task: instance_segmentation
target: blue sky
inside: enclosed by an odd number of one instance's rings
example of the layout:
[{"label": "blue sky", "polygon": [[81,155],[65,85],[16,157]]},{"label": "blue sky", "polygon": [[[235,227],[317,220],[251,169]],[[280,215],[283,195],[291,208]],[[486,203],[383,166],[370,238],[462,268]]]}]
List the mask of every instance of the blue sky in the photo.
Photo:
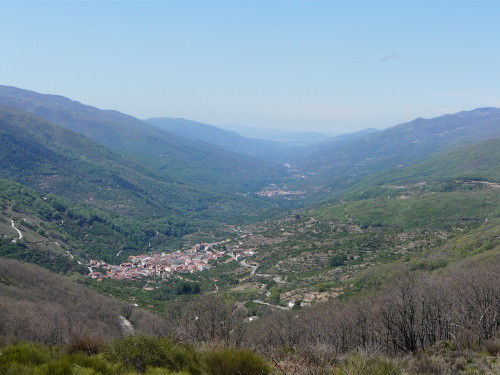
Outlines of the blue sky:
[{"label": "blue sky", "polygon": [[15,86],[40,92],[58,94],[101,108],[114,109],[142,118],[163,116],[187,118],[216,125],[231,124],[268,128],[343,133],[370,127],[382,128],[421,117],[427,118],[483,106],[500,106],[500,1],[402,1],[300,1],[134,0],[33,0],[0,0],[0,39],[2,50],[0,61],[0,84]]}]

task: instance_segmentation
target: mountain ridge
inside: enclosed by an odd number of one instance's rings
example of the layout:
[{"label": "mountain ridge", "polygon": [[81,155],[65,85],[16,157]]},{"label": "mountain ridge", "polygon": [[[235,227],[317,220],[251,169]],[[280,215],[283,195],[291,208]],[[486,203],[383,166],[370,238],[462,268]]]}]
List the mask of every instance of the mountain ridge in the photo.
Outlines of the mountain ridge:
[{"label": "mountain ridge", "polygon": [[272,160],[278,158],[280,153],[286,146],[280,142],[246,137],[241,135],[234,131],[226,130],[215,126],[181,118],[158,117],[144,120],[146,123],[151,124],[172,133],[186,138],[205,142],[230,151],[232,152],[243,153],[260,157],[265,157]]},{"label": "mountain ridge", "polygon": [[0,107],[0,138],[3,146],[0,150],[0,177],[22,183],[45,194],[55,194],[76,202],[85,202],[92,206],[106,209],[117,214],[143,218],[176,217],[183,220],[218,222],[240,221],[249,216],[258,214],[260,209],[268,210],[271,206],[263,200],[256,198],[210,190],[203,187],[194,185],[180,178],[173,179],[170,174],[165,173],[131,157],[108,149],[68,129],[49,123],[41,118],[12,107]]},{"label": "mountain ridge", "polygon": [[487,107],[469,111],[463,111],[456,114],[446,115],[426,120],[420,118],[338,144],[332,141],[321,143],[314,149],[293,162],[297,167],[313,172],[316,176],[313,181],[335,190],[351,185],[370,173],[408,165],[421,161],[438,152],[459,144],[472,143],[500,137],[500,109]]},{"label": "mountain ridge", "polygon": [[112,110],[103,110],[74,101],[65,97],[39,93],[10,86],[0,86],[0,104],[8,105],[39,116],[46,120],[79,133],[113,150],[123,152],[140,160],[145,161],[154,167],[170,174],[173,179],[179,176],[185,180],[223,191],[245,191],[259,188],[276,177],[287,173],[283,167],[249,156],[227,151],[204,142],[191,140],[173,134],[128,115]]}]

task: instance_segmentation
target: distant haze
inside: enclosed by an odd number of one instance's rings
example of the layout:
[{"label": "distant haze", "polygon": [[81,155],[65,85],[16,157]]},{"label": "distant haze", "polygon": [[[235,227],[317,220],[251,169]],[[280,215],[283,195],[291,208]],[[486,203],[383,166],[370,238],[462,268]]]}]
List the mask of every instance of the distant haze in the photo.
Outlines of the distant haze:
[{"label": "distant haze", "polygon": [[309,1],[157,0],[87,1],[40,0],[2,1],[0,32],[2,39],[2,58],[0,62],[0,83],[45,93],[59,94],[104,109],[114,109],[140,118],[163,117],[184,118],[219,126],[230,123],[240,126],[333,134],[343,134],[367,128],[384,128],[420,117],[427,118],[479,107],[500,106],[500,71],[499,24],[500,1],[463,2],[451,1]]},{"label": "distant haze", "polygon": [[311,141],[317,141],[328,137],[338,135],[336,134],[327,134],[315,132],[310,132],[295,130],[264,128],[234,125],[232,124],[226,124],[219,127],[221,128],[234,131],[246,137],[250,137],[255,138],[279,140],[283,138],[289,138],[293,139],[297,138],[304,139],[308,139]]}]

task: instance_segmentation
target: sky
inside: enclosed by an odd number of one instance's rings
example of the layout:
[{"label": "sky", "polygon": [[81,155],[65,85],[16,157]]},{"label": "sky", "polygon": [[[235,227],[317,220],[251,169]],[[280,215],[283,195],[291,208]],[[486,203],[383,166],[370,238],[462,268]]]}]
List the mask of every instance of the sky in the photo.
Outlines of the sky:
[{"label": "sky", "polygon": [[140,118],[161,117],[181,117],[219,126],[227,124],[298,131],[313,131],[331,134],[346,133],[372,127],[383,128],[421,117],[426,118],[487,106],[500,107],[500,1],[422,0],[400,1],[230,0],[58,0],[0,0],[0,84],[14,86],[43,93],[57,94],[103,109],[114,109]]}]

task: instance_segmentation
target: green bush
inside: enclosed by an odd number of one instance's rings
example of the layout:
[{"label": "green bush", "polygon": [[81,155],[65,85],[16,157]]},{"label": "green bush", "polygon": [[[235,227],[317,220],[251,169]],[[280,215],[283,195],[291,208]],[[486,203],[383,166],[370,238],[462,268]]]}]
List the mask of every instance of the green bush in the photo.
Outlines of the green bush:
[{"label": "green bush", "polygon": [[206,353],[203,358],[203,368],[208,375],[252,375],[271,374],[271,368],[259,355],[247,350],[223,349],[213,350]]},{"label": "green bush", "polygon": [[384,357],[372,357],[358,353],[352,353],[339,363],[336,369],[334,370],[333,375],[343,375],[347,374],[354,375],[399,375],[402,373],[399,365]]},{"label": "green bush", "polygon": [[190,375],[190,372],[173,372],[167,369],[161,368],[148,368],[146,372],[145,371],[145,375]]},{"label": "green bush", "polygon": [[25,365],[15,362],[8,364],[0,365],[0,373],[3,375],[42,375],[43,373],[35,367],[34,367],[30,365]]},{"label": "green bush", "polygon": [[73,340],[64,347],[64,351],[69,354],[76,353],[84,353],[90,356],[105,352],[107,348],[107,346],[104,342],[91,338],[84,337],[80,337]]},{"label": "green bush", "polygon": [[81,340],[67,346],[64,350],[42,345],[22,343],[8,345],[0,349],[0,375],[135,375],[136,371],[150,375],[263,375],[271,373],[271,367],[259,356],[251,351],[231,349],[220,349],[212,350],[202,354],[187,347],[173,344],[169,339],[144,336],[133,337],[129,336],[115,341],[106,353],[88,355],[85,351],[89,346],[93,350],[92,342]]},{"label": "green bush", "polygon": [[17,344],[11,344],[1,349],[0,366],[15,363],[22,365],[39,365],[48,362],[54,358],[55,354],[53,349],[49,347],[41,345],[28,343],[21,343]]},{"label": "green bush", "polygon": [[125,370],[121,364],[108,362],[102,355],[97,355],[90,357],[83,353],[71,354],[65,354],[56,348],[52,348],[48,346],[24,343],[12,344],[0,349],[0,374],[5,375],[64,375],[68,374],[79,375],[115,375],[126,374]]},{"label": "green bush", "polygon": [[347,260],[347,256],[344,254],[335,254],[329,259],[329,263],[330,267],[335,267],[343,265],[346,260]]},{"label": "green bush", "polygon": [[180,371],[188,369],[192,372],[196,372],[197,357],[192,349],[183,346],[175,345],[168,339],[145,336],[131,336],[114,341],[106,356],[109,360],[118,361],[143,373],[150,367],[161,367],[173,371]]}]

